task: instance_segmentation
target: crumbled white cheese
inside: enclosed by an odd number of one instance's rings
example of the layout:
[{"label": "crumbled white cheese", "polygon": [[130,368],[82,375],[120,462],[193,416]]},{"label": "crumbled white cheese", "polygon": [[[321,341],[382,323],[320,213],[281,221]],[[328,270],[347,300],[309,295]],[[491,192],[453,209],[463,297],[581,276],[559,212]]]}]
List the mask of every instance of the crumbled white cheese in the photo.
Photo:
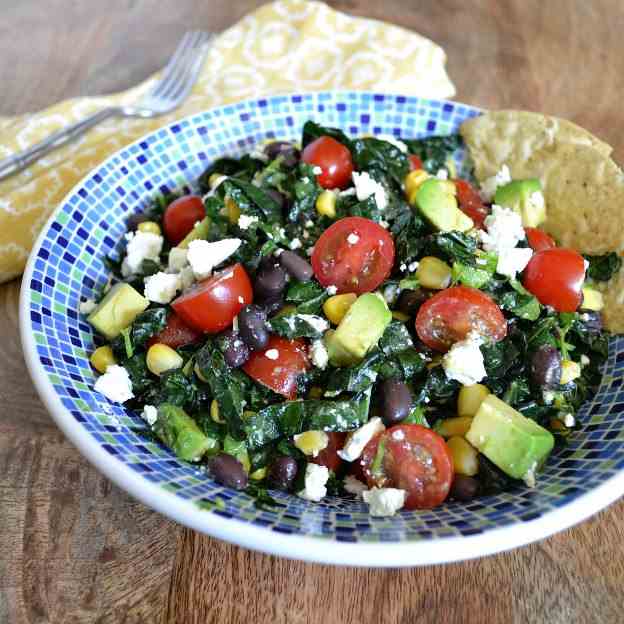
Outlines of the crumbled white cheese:
[{"label": "crumbled white cheese", "polygon": [[298,496],[309,501],[318,502],[324,498],[327,493],[326,485],[329,478],[329,471],[327,467],[312,463],[308,463],[306,467],[304,482],[304,489],[298,492]]},{"label": "crumbled white cheese", "polygon": [[573,427],[575,424],[575,419],[572,413],[566,413],[564,416],[563,421],[565,426],[569,428]]},{"label": "crumbled white cheese", "polygon": [[188,250],[188,261],[192,268],[197,279],[201,280],[209,276],[214,268],[223,262],[235,252],[241,244],[241,240],[237,238],[232,238],[214,242],[210,242],[201,239],[195,240],[190,242]]},{"label": "crumbled white cheese", "polygon": [[178,274],[159,272],[145,278],[144,287],[144,296],[149,300],[156,303],[167,304],[174,298],[177,291],[180,287],[180,280]]},{"label": "crumbled white cheese", "polygon": [[373,488],[362,493],[364,501],[369,505],[369,512],[371,516],[380,516],[378,517],[392,516],[404,506],[407,494],[405,490],[393,488]]},{"label": "crumbled white cheese", "polygon": [[543,391],[543,400],[546,405],[549,405],[553,403],[555,397],[555,393],[553,391],[547,390],[548,391]]},{"label": "crumbled white cheese", "polygon": [[323,169],[319,166],[314,166],[312,170],[312,173],[315,175],[320,175],[323,173]]},{"label": "crumbled white cheese", "polygon": [[323,370],[327,367],[329,360],[329,356],[328,351],[322,339],[317,339],[311,342],[310,349],[310,356],[312,360],[313,365],[319,369]]},{"label": "crumbled white cheese", "polygon": [[498,256],[496,272],[509,278],[514,279],[517,273],[522,272],[529,262],[533,254],[533,250],[529,248],[513,248],[509,249],[501,249]]},{"label": "crumbled white cheese", "polygon": [[311,220],[307,220],[304,225],[305,228],[311,228],[314,226],[314,222]]},{"label": "crumbled white cheese", "polygon": [[99,392],[113,402],[122,403],[134,397],[132,389],[132,383],[127,370],[123,367],[118,365],[108,365],[106,372],[97,379],[93,389]]},{"label": "crumbled white cheese", "polygon": [[520,215],[512,210],[497,205],[493,205],[491,214],[486,217],[484,222],[487,232],[480,230],[480,237],[483,244],[483,248],[487,251],[493,251],[498,253],[503,249],[510,249],[516,247],[518,242],[525,239],[525,233]]},{"label": "crumbled white cheese", "polygon": [[356,497],[361,499],[364,492],[368,491],[367,486],[362,482],[352,475],[347,475],[344,480],[344,487],[345,491],[356,496]]},{"label": "crumbled white cheese", "polygon": [[164,241],[163,237],[153,233],[137,231],[136,233],[130,233],[125,237],[128,241],[126,252],[126,256],[122,263],[122,273],[125,278],[140,271],[143,261],[148,260],[159,261],[159,257]]},{"label": "crumbled white cheese", "polygon": [[337,292],[337,288],[335,285],[331,285],[326,288],[326,290],[327,294],[331,296],[335,295]]},{"label": "crumbled white cheese", "polygon": [[590,364],[590,359],[587,355],[583,354],[582,354],[580,358],[580,364],[582,367],[586,366]]},{"label": "crumbled white cheese", "polygon": [[237,223],[239,228],[243,230],[247,230],[252,224],[259,222],[259,218],[257,216],[253,216],[241,214],[238,219]]},{"label": "crumbled white cheese", "polygon": [[277,349],[273,348],[274,349],[270,349],[265,352],[265,357],[271,360],[277,360],[279,356],[279,352]]},{"label": "crumbled white cheese", "polygon": [[382,184],[373,179],[367,172],[353,172],[352,177],[358,201],[364,201],[371,196],[374,196],[378,209],[383,210],[387,207],[388,201],[385,189]]},{"label": "crumbled white cheese", "polygon": [[385,429],[384,425],[379,417],[373,417],[366,423],[356,430],[349,434],[343,448],[337,451],[338,456],[345,461],[351,462],[359,458],[368,442],[378,433]]},{"label": "crumbled white cheese", "polygon": [[178,273],[179,283],[179,287],[182,291],[188,288],[195,282],[195,275],[191,266],[186,266]]},{"label": "crumbled white cheese", "polygon": [[86,315],[90,314],[97,306],[96,302],[92,299],[88,299],[80,303],[79,310],[81,314]]},{"label": "crumbled white cheese", "polygon": [[152,405],[146,404],[143,409],[141,416],[146,423],[150,426],[152,426],[156,423],[158,414],[157,408]]},{"label": "crumbled white cheese", "polygon": [[400,267],[399,268],[401,272],[406,272],[408,267],[406,263],[401,263]]},{"label": "crumbled white cheese", "polygon": [[298,238],[293,238],[289,244],[289,249],[294,250],[301,248],[302,246],[301,240]]},{"label": "crumbled white cheese", "polygon": [[351,245],[355,245],[360,239],[360,238],[356,233],[352,232],[347,236],[347,243]]},{"label": "crumbled white cheese", "polygon": [[385,229],[388,229],[390,224],[386,221],[385,220],[381,220],[379,223],[379,225]]},{"label": "crumbled white cheese", "polygon": [[419,265],[419,262],[417,261],[412,261],[408,266],[408,270],[411,272],[415,272]]},{"label": "crumbled white cheese", "polygon": [[479,382],[486,377],[486,371],[484,367],[484,359],[479,347],[482,343],[481,337],[475,332],[470,332],[464,339],[453,344],[449,351],[443,356],[442,365],[445,371],[447,378],[456,380],[466,386],[472,385]]},{"label": "crumbled white cheese", "polygon": [[314,246],[307,248],[306,250],[306,254],[309,258],[310,257],[313,255],[314,251]]},{"label": "crumbled white cheese", "polygon": [[445,169],[439,169],[437,172],[435,177],[440,180],[448,180],[448,171]]},{"label": "crumbled white cheese", "polygon": [[316,330],[317,332],[322,333],[326,331],[329,327],[328,321],[321,317],[317,315],[309,314],[298,314],[295,316],[305,322]]},{"label": "crumbled white cheese", "polygon": [[302,236],[304,240],[305,240],[309,239],[310,235],[308,231],[306,230],[304,230]]},{"label": "crumbled white cheese", "polygon": [[385,301],[388,305],[392,305],[396,300],[400,292],[400,287],[396,284],[390,284],[385,287],[383,293],[383,297]]},{"label": "crumbled white cheese", "polygon": [[168,270],[173,273],[181,271],[188,263],[188,250],[183,248],[178,247],[174,247],[169,251],[168,264]]},{"label": "crumbled white cheese", "polygon": [[489,201],[493,198],[498,187],[503,186],[512,181],[511,175],[508,165],[503,164],[500,170],[495,175],[484,180],[481,186],[481,195],[484,200]]},{"label": "crumbled white cheese", "polygon": [[537,462],[533,462],[533,463],[524,476],[523,479],[526,485],[531,488],[534,488],[536,484],[536,479],[535,472],[537,468]]},{"label": "crumbled white cheese", "polygon": [[349,188],[340,192],[339,194],[342,198],[343,197],[354,195],[356,194],[356,189],[352,187],[350,188]]},{"label": "crumbled white cheese", "polygon": [[536,211],[537,214],[543,213],[545,206],[545,199],[542,191],[534,191],[529,197],[529,203],[532,207],[532,209]]},{"label": "crumbled white cheese", "polygon": [[391,144],[398,149],[403,153],[408,153],[408,148],[406,144],[398,139],[392,135],[381,134],[375,137]]}]

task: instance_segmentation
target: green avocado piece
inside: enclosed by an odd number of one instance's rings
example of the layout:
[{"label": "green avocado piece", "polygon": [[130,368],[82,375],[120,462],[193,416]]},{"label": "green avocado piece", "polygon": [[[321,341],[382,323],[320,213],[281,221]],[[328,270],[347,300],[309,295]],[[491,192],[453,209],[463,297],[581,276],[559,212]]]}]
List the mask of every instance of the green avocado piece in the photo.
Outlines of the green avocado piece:
[{"label": "green avocado piece", "polygon": [[121,282],[114,285],[87,318],[88,322],[99,332],[108,339],[112,340],[133,323],[136,317],[149,306],[149,300],[144,297],[129,284]]},{"label": "green avocado piece", "polygon": [[463,232],[470,230],[474,224],[472,220],[458,208],[457,200],[452,191],[452,182],[435,178],[430,178],[421,184],[416,195],[415,203],[422,215],[437,229],[444,232],[456,230]]},{"label": "green avocado piece", "polygon": [[187,249],[190,243],[194,240],[202,239],[206,239],[209,233],[210,225],[210,221],[209,217],[205,217],[204,219],[197,223],[196,223],[194,227],[177,246],[183,249]]},{"label": "green avocado piece", "polygon": [[[511,209],[521,215],[522,221],[524,227],[537,227],[546,220],[546,210],[543,198],[541,185],[539,180],[535,178],[521,180],[515,180],[500,187],[496,190],[494,201],[495,204]],[[532,199],[533,193],[538,193],[542,196],[537,202]]]},{"label": "green avocado piece", "polygon": [[223,443],[223,450],[224,452],[233,456],[240,462],[247,473],[249,473],[250,467],[250,459],[246,444],[244,440],[236,440],[228,434],[225,437]]},{"label": "green avocado piece", "polygon": [[158,416],[153,428],[157,436],[181,459],[187,461],[198,461],[206,452],[218,449],[218,441],[207,436],[202,432],[195,421],[180,407],[165,403],[158,407]]},{"label": "green avocado piece", "polygon": [[481,404],[465,437],[476,448],[511,478],[530,480],[534,479],[534,475],[544,462],[554,446],[554,438],[551,433],[507,404],[491,393]]},{"label": "green avocado piece", "polygon": [[330,361],[336,366],[348,366],[361,361],[369,350],[376,345],[392,319],[392,315],[385,301],[381,296],[371,293],[366,293],[359,296],[349,309],[334,332],[327,336],[325,341]]}]

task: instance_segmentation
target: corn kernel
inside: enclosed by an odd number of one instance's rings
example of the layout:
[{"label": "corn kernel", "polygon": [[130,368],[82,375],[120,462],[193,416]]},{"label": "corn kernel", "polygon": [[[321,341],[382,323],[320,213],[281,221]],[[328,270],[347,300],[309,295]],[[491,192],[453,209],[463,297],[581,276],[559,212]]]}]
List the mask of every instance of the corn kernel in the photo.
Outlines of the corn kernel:
[{"label": "corn kernel", "polygon": [[216,399],[213,399],[210,406],[210,415],[212,420],[216,423],[221,424],[225,423],[225,420],[221,417],[218,403]]},{"label": "corn kernel", "polygon": [[140,223],[137,227],[137,231],[144,233],[149,233],[159,235],[161,235],[161,229],[158,223],[151,221],[147,221]]},{"label": "corn kernel", "polygon": [[571,360],[562,360],[561,367],[561,375],[560,384],[563,385],[567,384],[581,376],[581,369],[580,364]]},{"label": "corn kernel", "polygon": [[331,323],[338,325],[344,317],[349,309],[357,299],[357,295],[354,293],[345,293],[343,294],[335,295],[330,297],[324,302],[323,307],[324,314]]},{"label": "corn kernel", "polygon": [[323,431],[310,430],[294,436],[294,445],[306,455],[316,457],[318,453],[327,447],[329,440],[328,435]]},{"label": "corn kernel", "polygon": [[392,311],[392,316],[394,319],[404,323],[409,321],[410,320],[410,316],[402,312],[398,311],[394,310],[396,311]]},{"label": "corn kernel", "polygon": [[585,310],[600,311],[604,308],[604,299],[601,292],[585,285],[582,289],[583,300],[580,307]]},{"label": "corn kernel", "polygon": [[444,419],[435,425],[435,431],[447,439],[455,436],[464,436],[469,429],[472,423],[472,417],[462,416],[454,417]]},{"label": "corn kernel", "polygon": [[146,364],[149,371],[156,375],[160,375],[165,372],[173,369],[180,368],[183,364],[183,358],[173,349],[167,345],[160,343],[156,343],[149,348],[146,358]]},{"label": "corn kernel", "polygon": [[110,346],[101,346],[93,352],[90,358],[91,365],[99,372],[103,374],[105,373],[108,366],[115,365],[116,361],[114,355]]},{"label": "corn kernel", "polygon": [[463,386],[459,391],[457,407],[457,412],[460,417],[474,417],[476,414],[482,402],[490,393],[487,387],[481,384],[475,384],[468,386]]},{"label": "corn kernel", "polygon": [[225,204],[226,214],[231,224],[237,224],[241,213],[239,208],[235,201],[229,197],[225,197]]},{"label": "corn kernel", "polygon": [[463,437],[455,436],[447,440],[447,445],[450,451],[453,461],[455,472],[462,475],[469,476],[475,476],[478,472],[478,454],[475,448],[470,445]]},{"label": "corn kernel", "polygon": [[316,209],[319,214],[331,218],[336,218],[336,194],[331,190],[324,190],[319,195],[316,201]]},{"label": "corn kernel", "polygon": [[317,386],[312,386],[314,387],[311,387],[308,394],[308,398],[313,399],[320,399],[323,395],[323,390],[322,388]]},{"label": "corn kernel", "polygon": [[417,169],[407,174],[404,180],[405,195],[409,203],[413,205],[414,204],[416,195],[421,184],[431,176],[423,169]]},{"label": "corn kernel", "polygon": [[431,289],[441,290],[446,288],[450,285],[452,277],[452,270],[450,266],[443,261],[433,256],[428,256],[420,260],[418,267],[416,271],[416,276],[421,286]]},{"label": "corn kernel", "polygon": [[251,480],[260,481],[264,479],[266,477],[267,473],[267,467],[263,467],[256,470],[252,473],[250,474],[250,478]]}]

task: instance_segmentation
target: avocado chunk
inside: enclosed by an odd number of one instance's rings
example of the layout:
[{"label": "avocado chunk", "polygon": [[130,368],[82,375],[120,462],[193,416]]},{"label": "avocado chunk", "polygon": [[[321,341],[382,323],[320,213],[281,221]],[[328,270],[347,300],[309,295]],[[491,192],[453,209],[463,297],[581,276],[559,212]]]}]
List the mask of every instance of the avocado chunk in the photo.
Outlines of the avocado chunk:
[{"label": "avocado chunk", "polygon": [[180,407],[165,403],[158,407],[158,417],[153,426],[155,434],[181,459],[187,461],[198,461],[206,452],[218,449],[218,441],[205,435],[200,429],[195,421]]},{"label": "avocado chunk", "polygon": [[250,460],[246,444],[244,440],[236,440],[228,434],[225,437],[223,443],[223,451],[228,454],[236,458],[241,464],[246,472],[249,473],[250,467]]},{"label": "avocado chunk", "polygon": [[584,310],[601,311],[604,306],[604,299],[601,292],[589,286],[582,286],[582,292],[583,298],[580,307]]},{"label": "avocado chunk", "polygon": [[206,239],[208,236],[210,228],[210,221],[209,217],[205,217],[204,219],[197,223],[196,223],[194,227],[178,245],[178,247],[183,249],[187,249],[190,243],[194,240],[202,239]]},{"label": "avocado chunk", "polygon": [[374,293],[366,293],[359,296],[349,309],[334,332],[326,336],[326,346],[328,350],[330,361],[336,366],[348,366],[361,361],[369,350],[376,345],[392,319],[392,315],[384,299]]},{"label": "avocado chunk", "polygon": [[533,480],[535,472],[542,465],[554,446],[554,438],[551,433],[490,393],[482,402],[465,437],[475,447],[511,478],[524,479],[528,482]]},{"label": "avocado chunk", "polygon": [[422,215],[438,230],[445,232],[456,230],[463,232],[470,230],[474,224],[471,218],[460,210],[453,189],[452,182],[435,178],[430,178],[421,184],[416,195],[415,203]]},{"label": "avocado chunk", "polygon": [[149,301],[127,283],[121,282],[113,286],[87,318],[88,322],[99,332],[109,340],[114,339],[123,330],[132,324],[136,317],[149,306]]},{"label": "avocado chunk", "polygon": [[546,210],[540,182],[537,178],[516,180],[497,188],[494,199],[494,203],[500,206],[512,209],[522,217],[522,223],[524,227],[536,227],[543,223],[546,219]]}]

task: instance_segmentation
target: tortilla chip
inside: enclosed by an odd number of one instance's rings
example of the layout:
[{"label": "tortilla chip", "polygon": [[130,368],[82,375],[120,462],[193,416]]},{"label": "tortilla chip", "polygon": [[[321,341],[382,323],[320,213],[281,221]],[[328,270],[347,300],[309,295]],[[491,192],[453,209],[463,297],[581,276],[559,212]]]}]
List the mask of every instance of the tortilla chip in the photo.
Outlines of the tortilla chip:
[{"label": "tortilla chip", "polygon": [[604,307],[601,313],[604,326],[611,332],[616,333],[624,333],[624,270],[621,269],[612,279],[607,282],[596,282],[592,286],[603,293],[604,301]]}]

